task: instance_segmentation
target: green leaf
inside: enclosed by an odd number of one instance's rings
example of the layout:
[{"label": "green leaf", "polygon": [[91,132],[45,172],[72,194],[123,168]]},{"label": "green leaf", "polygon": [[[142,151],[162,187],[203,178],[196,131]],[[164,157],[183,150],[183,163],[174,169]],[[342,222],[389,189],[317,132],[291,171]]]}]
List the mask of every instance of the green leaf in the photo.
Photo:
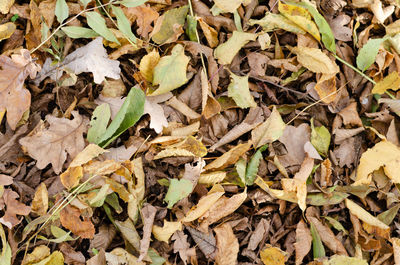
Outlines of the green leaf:
[{"label": "green leaf", "polygon": [[166,259],[160,256],[153,248],[149,248],[147,253],[151,260],[151,264],[149,265],[163,265],[166,261]]},{"label": "green leaf", "polygon": [[105,103],[104,104],[97,106],[92,115],[92,117],[90,123],[90,127],[87,134],[87,139],[89,143],[99,143],[99,141],[102,137],[106,131],[107,126],[111,116],[111,113],[109,104]]},{"label": "green leaf", "polygon": [[11,263],[12,253],[11,248],[7,241],[4,229],[3,228],[2,224],[0,224],[0,236],[2,243],[2,250],[0,254],[0,264],[5,265],[11,265]]},{"label": "green leaf", "polygon": [[105,19],[98,13],[93,11],[91,12],[86,12],[86,16],[88,25],[96,32],[103,37],[109,41],[112,42],[116,43],[120,45],[120,43],[111,31],[107,28]]},{"label": "green leaf", "polygon": [[217,61],[221,64],[230,64],[232,61],[234,57],[239,51],[242,47],[250,41],[255,41],[257,35],[252,33],[248,33],[236,31],[234,31],[231,37],[224,43],[219,45],[214,51],[214,57],[219,60]]},{"label": "green leaf", "polygon": [[190,15],[187,15],[187,24],[186,33],[190,40],[196,42],[197,42],[196,28],[197,26],[197,19],[194,17]]},{"label": "green leaf", "polygon": [[186,197],[192,192],[193,186],[192,182],[186,179],[179,179],[181,180],[175,179],[171,179],[170,182],[169,188],[165,197],[164,201],[168,203],[168,204],[167,208],[171,209],[175,203],[182,199]]},{"label": "green leaf", "polygon": [[128,19],[125,15],[121,8],[116,6],[112,6],[113,13],[116,15],[118,28],[120,31],[134,43],[136,43],[136,37],[132,32],[130,23]]},{"label": "green leaf", "polygon": [[266,13],[265,17],[259,20],[250,19],[248,24],[253,25],[257,24],[261,26],[262,27],[264,31],[269,32],[274,31],[278,29],[283,29],[283,30],[299,34],[306,34],[306,31],[305,31],[297,25],[282,15],[280,14],[276,14],[268,12],[269,13]]},{"label": "green leaf", "polygon": [[65,0],[57,0],[55,8],[55,14],[57,18],[57,21],[61,24],[67,17],[68,19],[69,13],[69,9],[67,4]]},{"label": "green leaf", "polygon": [[324,217],[329,223],[330,224],[338,231],[342,231],[343,233],[347,235],[348,233],[347,231],[340,222],[333,218],[328,216],[324,216]]},{"label": "green leaf", "polygon": [[72,241],[77,239],[77,238],[75,239],[70,236],[71,232],[67,232],[64,230],[56,226],[52,225],[50,228],[52,235],[57,239],[49,239],[48,241],[56,243],[59,243],[67,241]]},{"label": "green leaf", "polygon": [[90,192],[94,192],[98,193],[89,201],[90,206],[95,207],[100,207],[103,205],[107,195],[108,190],[110,186],[110,184],[105,184],[99,189]]},{"label": "green leaf", "polygon": [[[156,33],[152,35],[152,40],[159,45],[172,42],[176,40],[176,29],[177,25],[183,26],[185,22],[185,19],[189,9],[188,4],[179,8],[175,8],[167,11],[159,18],[160,24],[159,29]],[[154,27],[157,28],[157,26]]]},{"label": "green leaf", "polygon": [[313,255],[314,259],[316,259],[321,258],[325,256],[325,250],[321,240],[320,236],[317,231],[313,223],[310,222],[310,229],[312,238],[313,246]]},{"label": "green leaf", "polygon": [[185,84],[188,80],[186,75],[186,71],[190,58],[184,54],[184,48],[181,44],[176,44],[173,48],[170,56],[165,56],[161,58],[156,66],[153,71],[153,85],[159,85],[158,89],[151,94],[153,95],[158,95],[166,93],[175,89]]},{"label": "green leaf", "polygon": [[126,130],[131,127],[140,119],[143,114],[144,110],[145,95],[141,88],[133,87],[129,92],[123,104],[101,139],[98,140],[99,146],[104,148],[108,145]]},{"label": "green leaf", "polygon": [[369,39],[367,43],[360,49],[358,55],[356,59],[356,63],[358,68],[363,71],[367,70],[375,61],[377,55],[379,51],[380,46],[386,38],[378,38],[376,39]]},{"label": "green leaf", "polygon": [[246,181],[246,160],[242,158],[241,158],[236,162],[235,167],[236,171],[243,186],[245,185]]},{"label": "green leaf", "polygon": [[149,0],[125,0],[117,2],[117,3],[124,5],[126,7],[136,7],[141,5],[147,2]]},{"label": "green leaf", "polygon": [[123,209],[120,205],[119,202],[118,195],[114,192],[106,196],[105,202],[111,206],[118,214],[122,213]]},{"label": "green leaf", "polygon": [[322,41],[326,48],[330,51],[334,53],[336,53],[336,48],[335,39],[332,31],[328,23],[325,19],[318,11],[314,6],[307,2],[303,2],[295,3],[290,2],[290,4],[296,5],[304,8],[307,9],[312,16],[314,20],[317,25],[322,36]]},{"label": "green leaf", "polygon": [[383,212],[377,216],[377,220],[378,219],[387,225],[390,225],[396,216],[400,208],[400,204],[398,204]]},{"label": "green leaf", "polygon": [[338,204],[343,201],[343,200],[349,196],[348,194],[343,192],[334,191],[328,195],[321,192],[322,193],[311,193],[307,194],[307,204],[313,205],[315,206],[334,205]]},{"label": "green leaf", "polygon": [[84,7],[85,9],[86,7],[92,0],[79,0]]},{"label": "green leaf", "polygon": [[61,29],[68,37],[73,38],[93,38],[99,36],[94,30],[88,28],[76,26],[65,26],[67,27],[62,27]]},{"label": "green leaf", "polygon": [[246,169],[245,183],[249,186],[253,185],[255,178],[256,178],[259,167],[260,161],[263,158],[262,153],[263,152],[268,148],[268,145],[263,145],[265,146],[260,147],[252,157],[249,162]]},{"label": "green leaf", "polygon": [[324,156],[328,156],[327,155],[329,148],[331,137],[329,130],[324,126],[316,127],[314,127],[313,120],[312,118],[311,120],[311,126],[312,130],[311,135],[311,142],[312,144],[318,152],[319,153]]},{"label": "green leaf", "polygon": [[242,24],[241,23],[241,19],[239,14],[237,10],[236,10],[233,12],[234,16],[234,22],[237,30],[241,32],[243,32]]},{"label": "green leaf", "polygon": [[257,105],[253,97],[250,93],[248,80],[248,76],[238,76],[230,72],[231,82],[228,87],[228,96],[232,98],[239,107],[242,108],[257,107]]},{"label": "green leaf", "polygon": [[268,143],[270,143],[280,138],[282,135],[286,126],[275,106],[274,106],[270,116],[267,119],[267,120],[252,130],[251,137],[254,147],[258,148]]}]

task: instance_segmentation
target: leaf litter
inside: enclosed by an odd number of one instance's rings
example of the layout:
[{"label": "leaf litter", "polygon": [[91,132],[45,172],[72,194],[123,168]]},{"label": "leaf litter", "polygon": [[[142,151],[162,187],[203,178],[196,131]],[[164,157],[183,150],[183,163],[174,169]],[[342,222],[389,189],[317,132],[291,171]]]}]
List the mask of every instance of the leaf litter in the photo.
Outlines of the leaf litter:
[{"label": "leaf litter", "polygon": [[1,239],[0,264],[230,264],[328,264],[400,264],[399,195],[400,35],[399,3],[392,1],[337,0],[333,1],[262,1],[228,0],[142,1],[134,0],[112,1],[69,0],[23,1],[4,0],[0,4],[0,234]]}]

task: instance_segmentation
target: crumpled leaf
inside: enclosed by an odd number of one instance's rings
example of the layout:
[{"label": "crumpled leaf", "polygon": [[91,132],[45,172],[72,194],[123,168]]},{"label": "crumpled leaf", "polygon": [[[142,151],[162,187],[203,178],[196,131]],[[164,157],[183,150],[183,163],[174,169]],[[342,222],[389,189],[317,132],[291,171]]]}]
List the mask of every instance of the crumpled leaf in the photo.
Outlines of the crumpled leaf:
[{"label": "crumpled leaf", "polygon": [[186,71],[190,58],[184,54],[184,48],[181,44],[176,44],[171,51],[171,55],[162,57],[156,66],[153,71],[153,85],[159,85],[156,91],[151,94],[153,96],[163,94],[173,90],[185,84],[188,80],[186,75]]},{"label": "crumpled leaf", "polygon": [[233,148],[216,159],[209,164],[208,164],[203,168],[206,170],[218,170],[223,169],[230,165],[234,164],[244,153],[246,153],[252,144],[251,140],[249,142],[242,144],[240,144]]},{"label": "crumpled leaf", "polygon": [[188,196],[192,191],[194,187],[190,180],[184,179],[176,180],[178,179],[171,179],[170,182],[168,191],[164,199],[168,204],[167,208],[171,209],[175,203],[184,198]]},{"label": "crumpled leaf", "polygon": [[400,88],[400,76],[398,72],[397,71],[393,71],[382,80],[376,83],[373,88],[371,92],[373,94],[382,94],[386,92],[386,91],[390,89],[396,91]]},{"label": "crumpled leaf", "polygon": [[316,40],[320,41],[320,35],[317,27],[315,23],[311,20],[311,16],[307,10],[299,6],[287,4],[282,4],[279,0],[278,8],[280,13],[297,25],[305,31],[312,35]]},{"label": "crumpled leaf", "polygon": [[371,173],[375,170],[377,170],[381,167],[383,167],[385,174],[395,183],[400,183],[400,177],[398,173],[400,170],[400,165],[398,162],[400,159],[400,148],[388,141],[381,141],[373,147],[369,149],[361,155],[360,162],[357,170],[356,181],[353,185],[369,184],[371,181]]},{"label": "crumpled leaf", "polygon": [[324,53],[319,49],[315,48],[303,47],[296,47],[292,49],[292,52],[296,53],[298,62],[311,71],[315,73],[321,73],[329,75],[334,75],[339,72],[339,68],[337,64],[333,61]]},{"label": "crumpled leaf", "polygon": [[157,210],[155,207],[150,204],[146,203],[142,209],[141,210],[142,221],[144,225],[143,230],[143,236],[141,240],[140,241],[140,255],[138,261],[142,261],[146,256],[150,245],[151,233],[151,232],[153,225],[154,220]]},{"label": "crumpled leaf", "polygon": [[50,256],[50,250],[47,246],[43,245],[41,245],[36,247],[35,247],[31,253],[28,253],[22,263],[22,265],[36,263],[44,259],[49,256]]},{"label": "crumpled leaf", "polygon": [[237,258],[239,250],[239,244],[238,240],[234,234],[232,228],[229,223],[225,223],[215,228],[214,231],[216,235],[217,250],[215,260],[216,260],[216,264],[221,265],[229,265],[237,263]]},{"label": "crumpled leaf", "polygon": [[14,3],[15,0],[5,0],[0,2],[0,12],[3,14],[8,14],[9,11],[11,7]]},{"label": "crumpled leaf", "polygon": [[116,79],[119,79],[120,75],[119,61],[108,59],[108,55],[102,43],[103,39],[100,36],[86,45],[77,49],[73,52],[66,56],[61,65],[57,64],[53,65],[50,59],[46,59],[43,69],[35,80],[36,85],[37,85],[48,76],[53,80],[58,80],[61,78],[63,70],[68,68],[76,74],[79,74],[83,72],[93,72],[94,83],[100,84],[104,81],[105,77]]},{"label": "crumpled leaf", "polygon": [[27,151],[29,155],[37,161],[36,166],[40,169],[44,169],[50,162],[56,174],[61,172],[63,165],[67,158],[67,154],[74,157],[84,148],[85,144],[82,133],[85,133],[88,122],[87,118],[80,115],[75,111],[71,111],[75,119],[71,120],[64,118],[57,118],[51,115],[46,115],[46,120],[50,127],[46,128],[43,122],[29,135],[20,139],[20,143]]},{"label": "crumpled leaf", "polygon": [[219,45],[214,51],[214,56],[218,61],[221,64],[230,64],[232,61],[234,57],[239,51],[242,47],[250,41],[255,41],[257,35],[252,33],[247,33],[238,31],[234,31],[231,36],[226,42]]},{"label": "crumpled leaf", "polygon": [[267,32],[269,32],[273,31],[277,29],[283,29],[283,30],[295,33],[301,34],[305,34],[306,32],[301,28],[297,25],[282,15],[280,14],[276,14],[268,12],[267,12],[264,18],[263,18],[259,20],[250,19],[249,21],[249,25],[253,25],[257,24],[261,26],[262,26],[263,30]]},{"label": "crumpled leaf", "polygon": [[385,38],[378,38],[376,39],[369,39],[367,43],[359,50],[356,60],[357,67],[361,70],[364,71],[368,69],[375,61],[381,45],[385,40]]},{"label": "crumpled leaf", "polygon": [[168,122],[166,117],[164,111],[163,107],[158,104],[161,103],[171,98],[173,94],[169,93],[167,93],[157,96],[147,96],[145,101],[144,108],[144,114],[147,114],[146,113],[150,115],[150,128],[154,129],[156,133],[161,133],[163,129],[163,128],[168,126]]},{"label": "crumpled leaf", "polygon": [[28,50],[22,49],[20,54],[14,54],[10,58],[4,55],[0,55],[0,112],[6,111],[7,122],[10,126],[12,130],[15,130],[24,113],[28,111],[31,103],[31,96],[29,91],[24,86],[24,82],[27,77],[35,78],[36,74],[40,69],[40,66],[33,62]]},{"label": "crumpled leaf", "polygon": [[170,43],[176,41],[179,36],[183,33],[182,27],[185,22],[186,17],[189,9],[189,5],[186,5],[181,7],[172,9],[167,11],[163,15],[158,18],[155,24],[153,32],[151,33],[151,37],[154,42],[161,45],[163,44]]},{"label": "crumpled leaf", "polygon": [[153,225],[152,232],[154,236],[157,240],[166,242],[168,244],[169,239],[175,232],[179,230],[180,231],[182,230],[182,226],[181,222],[172,222],[166,221],[164,218],[164,226],[162,227],[155,225]]},{"label": "crumpled leaf", "polygon": [[95,228],[92,222],[86,218],[83,218],[83,222],[81,219],[81,215],[80,210],[76,208],[68,204],[68,205],[63,208],[60,213],[60,219],[61,223],[64,227],[68,229],[74,234],[81,237],[81,238],[85,238],[92,239],[94,236],[95,232]]},{"label": "crumpled leaf", "polygon": [[123,10],[127,17],[130,21],[134,21],[136,22],[138,26],[137,33],[145,39],[148,39],[148,35],[152,30],[153,29],[152,24],[159,16],[158,12],[157,12],[149,6],[147,5],[139,5],[141,6],[131,7]]},{"label": "crumpled leaf", "polygon": [[296,241],[294,244],[295,249],[296,253],[296,257],[295,259],[296,265],[298,265],[302,264],[304,257],[308,254],[311,249],[312,239],[311,233],[305,222],[304,222],[302,218],[298,224],[297,223],[296,234]]},{"label": "crumpled leaf", "polygon": [[16,25],[12,22],[6,22],[8,23],[1,24],[0,27],[0,41],[10,38],[13,33],[14,33],[16,29]]},{"label": "crumpled leaf", "polygon": [[344,264],[349,265],[368,265],[368,262],[362,259],[356,257],[352,257],[337,255],[333,255],[335,256],[330,257],[330,259],[323,262],[323,265],[340,265]]},{"label": "crumpled leaf", "polygon": [[35,192],[31,207],[33,212],[37,213],[40,216],[42,216],[46,214],[48,209],[48,192],[46,186],[44,182],[42,182],[38,187]]},{"label": "crumpled leaf", "polygon": [[195,255],[195,251],[194,248],[190,248],[190,244],[187,241],[187,237],[189,236],[185,235],[182,231],[176,231],[172,237],[172,240],[174,240],[173,249],[174,249],[174,253],[178,253],[179,251],[179,255],[184,263],[185,264],[187,264],[188,257],[193,256]]},{"label": "crumpled leaf", "polygon": [[24,204],[16,200],[17,199],[19,198],[19,195],[15,192],[10,189],[5,189],[2,198],[0,198],[0,201],[3,201],[6,206],[6,209],[4,214],[0,219],[0,223],[4,224],[6,226],[10,229],[18,224],[22,221],[22,218],[18,219],[17,215],[21,215],[25,216],[29,214],[31,211],[31,207],[27,206]]},{"label": "crumpled leaf", "polygon": [[285,257],[284,252],[280,249],[276,247],[272,247],[272,246],[267,244],[265,248],[260,252],[260,257],[264,265],[284,265],[285,263]]},{"label": "crumpled leaf", "polygon": [[271,114],[265,122],[261,124],[253,130],[251,134],[252,136],[252,141],[255,148],[258,148],[268,143],[274,142],[281,137],[283,133],[286,126],[281,117],[275,106],[274,106]]},{"label": "crumpled leaf", "polygon": [[228,96],[233,98],[233,99],[237,105],[241,108],[248,108],[253,107],[253,108],[257,107],[257,105],[253,97],[250,92],[249,88],[248,77],[250,76],[238,76],[230,72],[231,82],[228,87]]}]

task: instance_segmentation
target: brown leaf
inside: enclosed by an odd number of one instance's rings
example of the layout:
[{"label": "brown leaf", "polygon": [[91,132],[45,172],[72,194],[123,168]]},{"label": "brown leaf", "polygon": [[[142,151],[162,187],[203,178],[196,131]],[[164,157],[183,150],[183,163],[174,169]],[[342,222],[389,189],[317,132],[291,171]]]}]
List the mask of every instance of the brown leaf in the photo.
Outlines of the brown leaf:
[{"label": "brown leaf", "polygon": [[159,14],[149,6],[147,5],[140,5],[142,6],[125,8],[124,12],[127,17],[131,22],[136,21],[136,22],[138,26],[137,33],[144,38],[147,39],[149,34],[153,29],[151,25],[153,21],[156,21],[159,16]]},{"label": "brown leaf", "polygon": [[182,260],[186,265],[187,263],[188,257],[193,256],[193,254],[196,254],[192,252],[195,250],[190,248],[190,244],[187,241],[187,235],[186,235],[181,231],[176,231],[173,235],[171,239],[174,240],[173,249],[174,249],[174,253],[178,253],[179,251],[179,254]]},{"label": "brown leaf", "polygon": [[212,258],[217,248],[216,243],[216,239],[210,229],[207,234],[188,226],[186,228],[189,232],[195,242],[200,249],[207,258]]},{"label": "brown leaf", "polygon": [[214,231],[216,234],[217,243],[216,264],[221,265],[231,265],[237,263],[237,258],[239,250],[239,244],[238,240],[234,234],[232,228],[228,223],[224,223],[224,224],[214,229]]},{"label": "brown leaf", "polygon": [[77,112],[73,110],[72,114],[74,117],[73,121],[65,118],[58,118],[47,114],[46,119],[49,125],[48,129],[43,123],[28,135],[20,140],[20,144],[25,148],[31,157],[37,160],[36,166],[40,169],[45,168],[50,163],[51,163],[56,174],[60,173],[63,165],[67,158],[67,152],[71,157],[75,157],[84,148],[85,144],[82,134],[87,131],[88,119],[82,116]]},{"label": "brown leaf", "polygon": [[303,123],[297,127],[291,126],[286,126],[282,136],[278,139],[286,146],[287,154],[279,157],[279,160],[284,167],[296,165],[300,165],[304,161],[305,157],[304,145],[310,140],[311,134],[311,130],[308,124]]},{"label": "brown leaf", "polygon": [[153,224],[154,220],[157,210],[155,207],[148,203],[141,209],[142,221],[144,225],[143,228],[143,236],[141,240],[140,241],[140,252],[139,261],[143,260],[146,257],[148,249],[150,245],[150,241]]},{"label": "brown leaf", "polygon": [[42,182],[37,189],[34,195],[34,198],[32,202],[32,212],[34,212],[38,214],[40,216],[42,216],[46,214],[48,209],[48,195],[47,188],[44,182]]},{"label": "brown leaf", "polygon": [[112,241],[116,234],[116,230],[114,225],[111,224],[109,225],[104,224],[99,227],[98,231],[90,242],[90,249],[96,248],[98,250],[106,250],[110,245]]},{"label": "brown leaf", "polygon": [[68,264],[80,265],[84,265],[86,260],[83,254],[79,251],[79,252],[74,249],[73,247],[66,243],[62,243],[60,247],[60,251],[61,251],[64,257],[64,262]]},{"label": "brown leaf", "polygon": [[351,102],[347,107],[341,110],[338,114],[342,117],[344,126],[345,125],[351,125],[357,127],[362,127],[363,125],[358,113],[357,108],[357,103],[355,102]]},{"label": "brown leaf", "polygon": [[4,55],[0,55],[0,112],[6,110],[7,121],[12,130],[16,129],[18,123],[23,116],[24,113],[29,109],[31,102],[31,96],[29,91],[24,86],[24,82],[27,77],[34,78],[40,69],[40,66],[33,62],[29,51],[23,48],[20,55],[14,54],[10,58]]},{"label": "brown leaf", "polygon": [[302,218],[298,224],[297,223],[296,234],[296,243],[294,244],[296,252],[296,265],[298,265],[302,264],[304,257],[308,254],[311,249],[312,239],[310,231],[305,222],[304,222]]},{"label": "brown leaf", "polygon": [[0,219],[0,223],[4,224],[6,226],[11,229],[13,227],[21,222],[22,218],[20,219],[17,218],[17,215],[23,215],[25,216],[29,214],[31,210],[31,208],[20,202],[16,200],[19,196],[18,194],[10,189],[5,189],[2,198],[0,199],[6,206],[5,214]]},{"label": "brown leaf", "polygon": [[86,264],[89,265],[107,265],[105,253],[104,249],[101,249],[97,255],[89,259]]},{"label": "brown leaf", "polygon": [[257,224],[256,228],[253,232],[249,240],[248,247],[246,247],[250,250],[254,251],[257,247],[265,235],[266,234],[269,232],[270,227],[270,223],[265,219],[261,219],[261,221]]},{"label": "brown leaf", "polygon": [[68,229],[74,234],[83,238],[93,239],[95,233],[95,229],[93,223],[87,218],[83,218],[83,222],[81,219],[81,215],[80,210],[70,205],[68,205],[62,209],[60,213],[60,219],[61,223],[64,227]]}]

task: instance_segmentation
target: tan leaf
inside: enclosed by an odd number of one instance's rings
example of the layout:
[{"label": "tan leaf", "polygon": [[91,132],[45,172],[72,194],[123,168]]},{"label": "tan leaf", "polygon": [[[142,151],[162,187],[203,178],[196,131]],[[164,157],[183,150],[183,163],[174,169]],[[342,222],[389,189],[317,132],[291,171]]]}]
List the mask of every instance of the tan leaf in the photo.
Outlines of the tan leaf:
[{"label": "tan leaf", "polygon": [[247,33],[238,31],[234,31],[231,37],[224,43],[219,45],[214,51],[214,57],[219,60],[217,61],[221,64],[230,64],[232,61],[234,57],[239,51],[242,47],[250,41],[254,41],[255,40],[257,35],[252,33]]},{"label": "tan leaf", "polygon": [[191,108],[181,101],[174,96],[169,101],[168,100],[166,104],[172,107],[180,112],[186,116],[190,119],[197,119],[201,117],[202,116],[193,110]]},{"label": "tan leaf", "polygon": [[337,94],[336,83],[336,79],[335,75],[329,75],[323,74],[318,80],[314,88],[318,94],[319,97],[322,101],[323,102],[328,104],[332,102],[336,99]]},{"label": "tan leaf", "polygon": [[22,265],[31,264],[39,262],[49,256],[50,256],[50,250],[47,246],[43,245],[41,245],[36,247],[35,247],[33,251],[31,253],[27,254],[26,258],[23,260]]},{"label": "tan leaf", "polygon": [[36,166],[40,169],[45,168],[50,163],[51,163],[56,174],[60,173],[63,165],[67,158],[67,152],[72,157],[74,157],[84,148],[85,144],[82,134],[87,130],[88,119],[86,117],[82,117],[78,112],[74,111],[72,113],[74,117],[73,121],[65,118],[58,118],[51,115],[45,116],[49,126],[47,129],[43,124],[29,135],[21,139],[20,140],[20,144],[25,148],[31,157],[37,160]]},{"label": "tan leaf", "polygon": [[93,239],[95,233],[95,229],[93,223],[89,220],[87,218],[83,218],[83,222],[81,219],[81,215],[80,210],[70,205],[68,205],[62,209],[60,213],[60,219],[61,223],[64,227],[68,229],[74,234],[83,238]]},{"label": "tan leaf", "polygon": [[205,170],[220,170],[225,168],[228,166],[233,164],[237,162],[241,156],[247,152],[252,144],[252,142],[250,141],[244,144],[240,144],[230,150],[219,157],[209,164],[204,167]]},{"label": "tan leaf", "polygon": [[6,226],[11,229],[13,227],[18,224],[22,221],[22,218],[18,219],[17,215],[21,215],[25,216],[29,214],[31,210],[31,208],[20,202],[16,200],[19,196],[18,194],[10,189],[5,189],[3,195],[3,197],[1,198],[6,206],[5,214],[0,218],[0,223],[4,224]]},{"label": "tan leaf", "polygon": [[275,106],[274,106],[271,114],[266,121],[257,127],[252,131],[252,140],[255,148],[258,148],[268,143],[270,143],[280,138],[283,134],[286,125],[283,121],[280,115]]},{"label": "tan leaf", "polygon": [[95,234],[93,238],[90,242],[90,249],[95,248],[99,250],[103,249],[103,250],[108,248],[116,234],[116,230],[114,225],[110,225],[102,224],[98,229],[98,233]]},{"label": "tan leaf", "polygon": [[391,241],[393,245],[393,250],[395,265],[400,265],[400,239],[398,238],[391,238]]},{"label": "tan leaf", "polygon": [[357,174],[356,181],[353,185],[368,184],[371,182],[371,178],[370,174],[381,167],[383,167],[386,175],[395,183],[400,183],[400,177],[398,173],[400,170],[400,165],[398,161],[400,160],[400,148],[390,142],[386,141],[381,141],[374,146],[363,153],[360,159],[360,163],[357,170]]},{"label": "tan leaf", "polygon": [[143,227],[143,236],[141,240],[140,241],[140,252],[139,261],[142,261],[147,255],[148,249],[150,245],[151,233],[155,216],[156,215],[157,209],[153,206],[152,205],[147,203],[141,210],[142,220],[144,226]]},{"label": "tan leaf", "polygon": [[203,32],[208,44],[209,44],[209,47],[213,48],[217,47],[219,42],[218,37],[218,33],[215,29],[210,26],[201,18],[198,19],[201,28]]},{"label": "tan leaf", "polygon": [[171,239],[174,241],[173,247],[174,251],[174,253],[178,253],[179,251],[179,255],[184,263],[186,264],[189,257],[191,256],[195,256],[195,252],[194,248],[190,248],[190,244],[187,241],[187,237],[189,236],[185,235],[182,231],[176,231],[172,237]]},{"label": "tan leaf", "polygon": [[9,11],[11,7],[14,3],[15,0],[2,0],[0,3],[0,12],[4,14],[8,14]]},{"label": "tan leaf", "polygon": [[8,22],[4,24],[1,24],[0,27],[0,41],[6,39],[10,38],[13,33],[14,33],[16,29],[16,25],[12,22]]},{"label": "tan leaf", "polygon": [[221,265],[231,265],[237,263],[237,258],[239,250],[239,244],[238,240],[234,234],[232,228],[228,223],[224,223],[224,224],[214,229],[216,235],[217,245],[217,251],[215,259],[216,260],[216,264]]},{"label": "tan leaf", "polygon": [[309,252],[311,250],[312,238],[310,231],[306,223],[305,223],[302,218],[298,224],[297,223],[296,234],[296,242],[294,245],[296,253],[296,265],[298,265],[302,264],[304,258]]},{"label": "tan leaf", "polygon": [[362,127],[363,125],[358,113],[357,108],[357,103],[355,102],[351,102],[347,107],[341,110],[338,114],[342,117],[344,125],[351,125],[359,127]]},{"label": "tan leaf", "polygon": [[220,197],[210,209],[200,217],[200,223],[201,221],[200,227],[203,232],[205,232],[208,230],[208,226],[216,222],[222,218],[232,213],[241,206],[244,201],[247,197],[247,192],[245,189],[242,193],[234,195],[230,199],[224,196]]},{"label": "tan leaf", "polygon": [[366,224],[368,225],[363,228],[368,231],[366,232],[372,233],[376,233],[381,236],[387,238],[389,238],[390,231],[390,227],[372,215],[360,206],[352,201],[348,199],[345,199],[346,206],[352,214],[356,216]]},{"label": "tan leaf", "polygon": [[156,21],[159,16],[158,12],[154,10],[149,6],[145,5],[143,5],[136,7],[132,7],[123,9],[123,10],[127,17],[131,22],[135,21],[136,22],[138,26],[137,33],[144,38],[147,39],[149,34],[153,29],[152,25],[153,21]]},{"label": "tan leaf", "polygon": [[90,144],[84,148],[80,153],[78,153],[69,166],[70,167],[75,167],[80,166],[87,163],[101,154],[102,154],[107,151],[95,144]]},{"label": "tan leaf", "polygon": [[46,186],[44,182],[42,182],[39,186],[35,192],[31,207],[33,212],[37,213],[40,216],[42,216],[46,214],[48,209],[48,192]]},{"label": "tan leaf", "polygon": [[321,73],[326,74],[332,76],[339,72],[339,68],[337,64],[333,61],[324,53],[320,49],[305,47],[296,47],[291,50],[297,55],[297,60],[305,67],[311,71],[315,73]]},{"label": "tan leaf", "polygon": [[18,123],[21,119],[26,111],[28,111],[31,103],[31,96],[29,91],[24,86],[25,79],[29,76],[34,79],[35,75],[40,70],[40,66],[33,62],[29,51],[25,49],[21,49],[21,54],[14,54],[10,58],[4,55],[0,55],[0,111],[6,110],[7,121],[13,131],[16,129]]}]

